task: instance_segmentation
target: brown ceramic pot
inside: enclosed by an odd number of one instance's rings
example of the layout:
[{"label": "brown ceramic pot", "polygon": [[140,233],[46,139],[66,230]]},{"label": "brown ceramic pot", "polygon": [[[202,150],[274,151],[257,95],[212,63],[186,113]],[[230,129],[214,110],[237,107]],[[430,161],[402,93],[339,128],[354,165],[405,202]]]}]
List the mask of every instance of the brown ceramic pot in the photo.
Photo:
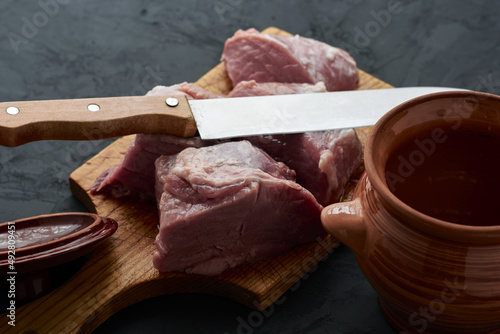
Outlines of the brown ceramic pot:
[{"label": "brown ceramic pot", "polygon": [[322,214],[322,221],[327,230],[354,251],[358,263],[367,280],[378,293],[381,306],[389,322],[403,333],[489,333],[500,329],[500,213],[497,225],[487,226],[461,225],[434,218],[414,209],[397,198],[389,189],[385,175],[385,168],[389,153],[403,132],[407,133],[409,128],[416,129],[425,122],[447,118],[457,121],[476,120],[496,127],[500,126],[500,97],[483,93],[463,92],[447,92],[427,95],[407,102],[388,112],[374,127],[365,147],[365,172],[357,186],[351,202],[337,203],[325,208]]}]

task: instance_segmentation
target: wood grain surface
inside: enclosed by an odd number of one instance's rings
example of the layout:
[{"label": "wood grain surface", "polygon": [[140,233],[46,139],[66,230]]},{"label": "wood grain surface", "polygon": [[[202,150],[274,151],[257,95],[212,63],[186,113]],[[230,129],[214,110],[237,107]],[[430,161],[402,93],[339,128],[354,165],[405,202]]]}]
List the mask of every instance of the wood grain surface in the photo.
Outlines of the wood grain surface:
[{"label": "wood grain surface", "polygon": [[[90,333],[109,317],[123,308],[148,298],[171,293],[206,293],[229,298],[255,309],[264,309],[280,297],[305,274],[338,245],[337,241],[330,237],[297,247],[282,255],[257,263],[242,265],[217,276],[210,277],[177,273],[160,273],[152,267],[152,257],[155,250],[154,239],[158,231],[158,218],[156,204],[127,199],[115,199],[105,195],[90,195],[89,190],[96,178],[106,169],[119,163],[133,139],[133,135],[118,139],[71,174],[70,185],[72,192],[92,211],[115,220],[120,224],[115,234],[100,245],[76,274],[56,290],[16,310],[16,328],[1,323],[0,333]],[[231,88],[231,83],[221,62],[195,83],[213,93],[226,94]],[[371,89],[390,88],[391,86],[360,70],[360,83],[358,89]],[[344,200],[349,199],[362,169],[362,165],[347,187]],[[364,145],[370,128],[361,128],[356,130]],[[263,32],[273,34],[288,34],[276,28],[268,28]]]},{"label": "wood grain surface", "polygon": [[[55,100],[4,102],[0,103],[0,111],[14,105],[23,111],[13,117],[4,113],[0,114],[0,145],[7,146],[18,146],[31,141],[42,140],[87,140],[95,135],[97,129],[99,133],[99,138],[104,139],[145,132],[157,133],[161,131],[173,135],[185,137],[192,137],[197,133],[196,123],[192,115],[187,99],[184,95],[175,96],[179,102],[176,108],[170,108],[165,103],[165,98],[161,96],[135,96]],[[99,112],[93,112],[88,109],[92,105],[98,107]]]}]

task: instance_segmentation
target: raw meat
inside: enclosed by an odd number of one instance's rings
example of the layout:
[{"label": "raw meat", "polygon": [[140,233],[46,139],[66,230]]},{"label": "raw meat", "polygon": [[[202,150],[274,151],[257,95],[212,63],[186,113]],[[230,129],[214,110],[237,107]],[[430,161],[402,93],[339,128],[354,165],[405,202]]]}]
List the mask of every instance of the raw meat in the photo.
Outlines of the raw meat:
[{"label": "raw meat", "polygon": [[307,93],[311,93],[326,92],[326,88],[323,82],[319,82],[315,84],[295,83],[279,83],[273,82],[257,83],[254,79],[249,81],[241,81],[229,92],[228,97],[240,97],[253,96],[276,95]]},{"label": "raw meat", "polygon": [[295,134],[259,136],[246,137],[253,145],[262,149],[275,159],[284,163],[296,172],[297,182],[310,191],[323,207],[339,200],[343,193],[344,189],[352,174],[359,166],[362,159],[362,145],[353,129],[336,130]]},{"label": "raw meat", "polygon": [[312,241],[326,235],[319,218],[322,207],[308,191],[292,180],[296,174],[282,163],[276,162],[264,152],[245,141],[220,144],[197,149],[189,148],[174,156],[162,156],[156,161],[157,179],[157,191],[160,221],[160,231],[156,238],[157,251],[153,259],[154,267],[163,272],[178,271],[207,275],[215,275],[245,262],[257,261],[286,251],[299,244]]},{"label": "raw meat", "polygon": [[274,82],[305,83],[314,84],[318,82],[324,82],[328,91],[349,90],[356,88],[359,78],[355,61],[348,53],[343,50],[315,40],[298,36],[283,36],[262,34],[253,28],[245,31],[239,30],[234,35],[226,41],[222,55],[229,77],[232,81],[234,86],[242,81],[254,80],[258,82]]},{"label": "raw meat", "polygon": [[121,162],[116,166],[111,167],[98,177],[91,188],[91,194],[103,193],[110,194],[117,199],[124,196],[135,196],[145,198],[154,198],[154,178],[155,173],[154,164],[155,160],[161,155],[171,155],[176,154],[188,147],[200,147],[213,144],[220,141],[206,141],[202,140],[198,137],[186,138],[163,134],[137,134]]},{"label": "raw meat", "polygon": [[[252,79],[253,74],[263,81],[272,80],[273,76],[266,76],[261,72],[253,73],[251,68],[239,72],[239,77],[247,81],[240,82],[229,95],[231,97],[242,96],[318,92],[323,91],[335,83],[337,89],[353,89],[357,80],[357,72],[354,61],[343,51],[316,41],[296,36],[290,37],[263,35],[252,29],[245,32],[241,31],[237,32],[234,37],[228,40],[224,52],[226,56],[226,66],[238,67],[235,63],[237,54],[235,47],[245,47],[245,43],[255,43],[262,42],[262,52],[271,51],[269,57],[259,58],[268,61],[275,60],[272,66],[264,66],[271,72],[278,70],[281,74],[300,82],[296,73],[302,73],[306,83],[258,82]],[[96,181],[91,190],[92,193],[111,193],[114,197],[137,195],[149,197],[153,193],[154,175],[154,160],[161,155],[175,154],[187,147],[200,147],[220,142],[214,141],[205,142],[198,138],[185,139],[167,135],[154,135],[139,134],[119,165],[111,168],[103,173]],[[190,99],[218,98],[222,96],[207,91],[190,83],[186,82],[167,87],[158,85],[146,95],[161,95],[184,94]],[[325,196],[323,191],[316,190],[323,182],[316,185],[312,182],[306,182],[304,186],[309,187],[323,204],[336,197],[338,187],[334,187],[332,196]],[[298,141],[296,134],[287,139],[279,136],[277,140],[284,143],[288,140],[307,143],[307,139]],[[302,176],[304,172],[298,170],[300,182],[316,178],[315,173],[307,177]],[[310,159],[318,166],[320,155],[312,150]],[[307,173],[322,172],[318,169],[308,168]],[[307,154],[301,154],[301,161],[308,161]],[[290,66],[284,66],[283,60],[290,62]],[[275,155],[280,160],[289,162],[288,158],[281,158]],[[273,52],[280,49],[280,55]],[[317,75],[313,75],[314,71],[319,71]],[[284,75],[287,70],[291,75]],[[298,163],[291,166],[302,166]],[[248,74],[248,79],[242,76]],[[320,179],[324,179],[323,175],[318,177]]]}]

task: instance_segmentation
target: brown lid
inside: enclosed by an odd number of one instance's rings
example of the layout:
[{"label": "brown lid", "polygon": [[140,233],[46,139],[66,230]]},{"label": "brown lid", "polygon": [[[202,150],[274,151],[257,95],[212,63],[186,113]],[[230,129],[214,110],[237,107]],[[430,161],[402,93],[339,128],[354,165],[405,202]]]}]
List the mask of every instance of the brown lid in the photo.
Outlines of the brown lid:
[{"label": "brown lid", "polygon": [[[18,273],[35,271],[58,265],[75,259],[91,251],[96,244],[113,234],[117,228],[116,221],[90,213],[58,213],[28,218],[0,224],[0,267],[5,268],[7,272],[14,271]],[[13,259],[14,270],[8,270]],[[9,253],[9,249],[15,249],[15,253]],[[9,254],[11,258],[9,263]]]}]

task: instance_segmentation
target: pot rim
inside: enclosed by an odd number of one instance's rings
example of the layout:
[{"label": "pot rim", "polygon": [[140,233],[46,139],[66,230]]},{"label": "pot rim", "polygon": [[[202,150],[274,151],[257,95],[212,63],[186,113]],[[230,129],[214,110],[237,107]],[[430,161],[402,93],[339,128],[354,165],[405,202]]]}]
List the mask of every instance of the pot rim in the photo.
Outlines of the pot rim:
[{"label": "pot rim", "polygon": [[479,100],[492,99],[496,100],[500,105],[500,96],[486,93],[471,91],[448,91],[428,94],[409,100],[395,107],[382,116],[372,129],[366,143],[364,155],[365,165],[365,169],[368,179],[382,201],[394,210],[402,217],[406,218],[404,222],[417,229],[430,234],[439,236],[445,239],[457,242],[476,242],[487,243],[500,241],[500,225],[488,226],[481,226],[463,225],[445,221],[425,214],[416,210],[399,199],[390,191],[386,183],[385,177],[381,177],[377,172],[374,161],[374,153],[373,146],[377,136],[392,117],[403,111],[425,102],[438,99],[459,98],[474,98]]}]

